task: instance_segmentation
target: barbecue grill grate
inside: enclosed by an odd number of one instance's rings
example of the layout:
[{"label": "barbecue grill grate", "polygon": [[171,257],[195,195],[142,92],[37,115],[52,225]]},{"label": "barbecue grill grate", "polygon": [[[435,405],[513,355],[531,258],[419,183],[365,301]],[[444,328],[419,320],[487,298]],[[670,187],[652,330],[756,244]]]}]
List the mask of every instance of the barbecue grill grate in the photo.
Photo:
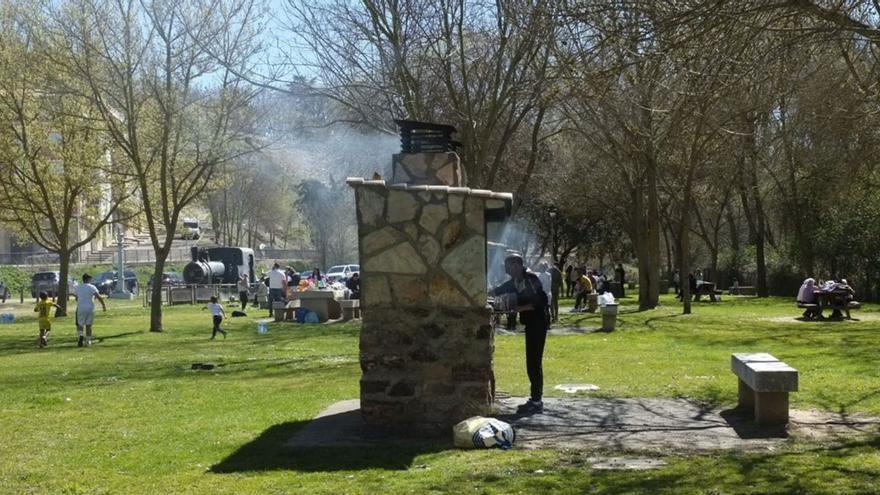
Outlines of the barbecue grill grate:
[{"label": "barbecue grill grate", "polygon": [[463,145],[459,142],[452,140],[452,134],[457,132],[456,128],[450,125],[439,124],[406,120],[394,120],[400,130],[402,152],[409,153],[454,152]]}]

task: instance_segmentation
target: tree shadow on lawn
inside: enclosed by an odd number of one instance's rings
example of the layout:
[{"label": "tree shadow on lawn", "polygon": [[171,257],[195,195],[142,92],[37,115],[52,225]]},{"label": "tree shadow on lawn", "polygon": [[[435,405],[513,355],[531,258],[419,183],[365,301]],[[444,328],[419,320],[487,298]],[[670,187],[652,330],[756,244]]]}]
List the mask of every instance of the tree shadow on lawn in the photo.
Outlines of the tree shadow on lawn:
[{"label": "tree shadow on lawn", "polygon": [[[393,470],[406,470],[410,468],[414,459],[421,455],[443,451],[453,448],[450,442],[388,437],[377,442],[347,445],[325,446],[316,445],[295,447],[288,444],[292,437],[311,421],[296,421],[275,425],[266,430],[252,441],[240,447],[230,455],[210,468],[211,473],[235,473],[283,470],[306,472],[326,472],[376,469]],[[344,414],[360,414],[359,409]]]},{"label": "tree shadow on lawn", "polygon": [[[125,382],[187,379],[192,380],[204,380],[213,384],[220,380],[240,381],[244,374],[253,374],[259,379],[270,379],[282,376],[308,376],[314,380],[329,378],[348,371],[335,362],[316,362],[311,356],[247,361],[234,361],[186,359],[160,363],[154,366],[137,360],[127,360],[116,362],[111,372],[104,363],[80,368],[65,381],[51,381],[42,385],[42,391],[48,393],[60,391],[71,386],[113,386],[119,383],[103,381],[110,374]],[[22,388],[35,379],[34,375],[20,373],[0,376],[0,387]],[[191,365],[196,362],[215,365],[213,369],[195,370]],[[80,351],[88,352],[88,349],[78,349],[75,345],[67,352]],[[45,373],[45,370],[34,369],[35,374]],[[351,363],[350,368],[355,369],[357,364]]]},{"label": "tree shadow on lawn", "polygon": [[[75,336],[71,336],[68,334],[56,334],[53,331],[49,339],[49,348],[41,349],[37,346],[38,336],[36,329],[32,338],[24,338],[18,335],[0,338],[0,357],[8,355],[12,355],[36,352],[65,351],[69,351],[77,349]],[[96,335],[98,344],[102,341],[122,338],[134,335],[139,335],[145,333],[142,331],[132,331],[103,336]]]}]

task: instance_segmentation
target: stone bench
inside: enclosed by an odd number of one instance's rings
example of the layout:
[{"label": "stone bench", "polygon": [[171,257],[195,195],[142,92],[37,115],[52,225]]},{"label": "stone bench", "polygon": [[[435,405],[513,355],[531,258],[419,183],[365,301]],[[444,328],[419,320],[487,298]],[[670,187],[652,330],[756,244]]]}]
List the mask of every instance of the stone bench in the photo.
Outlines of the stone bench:
[{"label": "stone bench", "polygon": [[276,322],[289,321],[294,321],[293,313],[295,312],[296,307],[292,305],[289,306],[287,302],[283,301],[274,301],[273,304],[273,309],[274,319]]},{"label": "stone bench", "polygon": [[789,392],[794,392],[798,390],[798,371],[768,353],[740,353],[731,355],[731,371],[738,376],[738,407],[742,409],[753,410],[756,423],[760,425],[783,425],[788,423],[789,405]]},{"label": "stone bench", "polygon": [[359,299],[349,299],[347,300],[342,300],[338,301],[342,309],[342,316],[343,320],[347,321],[356,318],[360,318],[360,314]]},{"label": "stone bench", "polygon": [[731,286],[729,289],[729,295],[742,295],[755,296],[757,295],[757,291],[756,287],[752,286],[741,286],[735,287]]}]

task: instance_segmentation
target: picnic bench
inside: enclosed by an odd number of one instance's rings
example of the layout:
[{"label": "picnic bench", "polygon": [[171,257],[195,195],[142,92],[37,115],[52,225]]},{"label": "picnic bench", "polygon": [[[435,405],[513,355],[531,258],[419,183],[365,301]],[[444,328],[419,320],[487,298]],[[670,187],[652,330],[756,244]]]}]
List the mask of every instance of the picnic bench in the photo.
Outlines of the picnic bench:
[{"label": "picnic bench", "polygon": [[273,305],[273,313],[275,322],[290,321],[295,321],[295,312],[299,307],[298,302],[292,304],[285,301],[276,301],[272,303]]},{"label": "picnic bench", "polygon": [[700,301],[701,296],[705,295],[709,297],[710,302],[718,302],[720,299],[721,291],[715,291],[715,284],[711,282],[701,282],[696,285],[696,289],[693,295],[693,301]]},{"label": "picnic bench", "polygon": [[728,291],[729,295],[733,295],[756,296],[757,292],[756,287],[752,286],[731,286]]},{"label": "picnic bench", "polygon": [[339,301],[342,311],[342,320],[347,321],[356,318],[360,318],[360,310],[359,299],[348,299]]},{"label": "picnic bench", "polygon": [[787,423],[789,418],[789,392],[794,392],[798,390],[798,371],[790,366],[767,353],[733,353],[731,359],[731,370],[738,378],[738,408],[753,411],[756,423],[760,425],[783,425]]},{"label": "picnic bench", "polygon": [[834,290],[830,291],[814,291],[814,303],[797,302],[797,307],[805,310],[804,316],[809,319],[821,320],[826,319],[823,313],[826,309],[830,309],[836,313],[832,317],[840,317],[842,311],[845,315],[846,319],[851,319],[851,315],[850,311],[860,309],[861,305],[858,301],[848,300],[848,296],[852,295],[847,291]]}]

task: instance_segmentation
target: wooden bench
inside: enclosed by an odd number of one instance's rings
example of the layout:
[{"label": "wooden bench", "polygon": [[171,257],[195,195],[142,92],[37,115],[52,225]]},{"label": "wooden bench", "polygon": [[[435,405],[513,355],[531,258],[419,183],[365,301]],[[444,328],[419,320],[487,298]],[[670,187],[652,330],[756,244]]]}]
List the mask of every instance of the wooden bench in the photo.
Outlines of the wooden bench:
[{"label": "wooden bench", "polygon": [[861,308],[861,304],[856,301],[850,301],[843,304],[836,304],[824,305],[816,303],[809,303],[797,302],[797,308],[806,310],[804,316],[813,319],[824,319],[823,311],[827,309],[841,311],[843,311],[846,315],[846,319],[851,319],[850,310],[857,310]]},{"label": "wooden bench", "polygon": [[741,295],[756,296],[757,292],[756,287],[752,286],[740,286],[736,287],[729,287],[729,295]]},{"label": "wooden bench", "polygon": [[850,311],[860,309],[861,305],[858,301],[849,301],[842,304],[833,304],[825,307],[828,309],[842,311],[846,314],[846,319],[851,319]]},{"label": "wooden bench", "polygon": [[701,300],[701,296],[706,295],[709,297],[710,302],[715,302],[720,301],[720,297],[721,291],[716,291],[714,283],[708,282],[704,282],[698,284],[693,294],[693,301],[696,302]]},{"label": "wooden bench", "polygon": [[768,353],[734,353],[731,358],[731,371],[738,376],[738,407],[742,409],[753,410],[756,423],[760,425],[783,425],[788,423],[789,415],[789,392],[794,392],[798,390],[798,371]]},{"label": "wooden bench", "polygon": [[342,316],[343,320],[347,321],[356,318],[360,318],[359,299],[349,299],[347,300],[342,300],[338,301],[342,309]]}]

